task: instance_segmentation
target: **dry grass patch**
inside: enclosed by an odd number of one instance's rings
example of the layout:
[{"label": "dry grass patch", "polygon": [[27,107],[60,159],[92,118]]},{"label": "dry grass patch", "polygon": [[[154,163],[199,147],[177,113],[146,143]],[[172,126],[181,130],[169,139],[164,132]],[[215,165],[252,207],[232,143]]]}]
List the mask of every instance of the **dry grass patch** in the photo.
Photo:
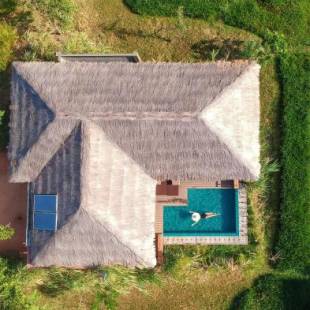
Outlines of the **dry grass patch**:
[{"label": "dry grass patch", "polygon": [[207,271],[203,270],[194,271],[182,279],[177,280],[169,276],[164,280],[162,285],[151,284],[145,287],[145,293],[134,289],[128,294],[120,297],[118,301],[119,304],[118,309],[124,310],[127,309],[172,309],[223,309],[227,308],[234,296],[249,286],[251,282],[249,278],[245,277],[240,267],[233,265],[229,268],[223,269],[216,269]]},{"label": "dry grass patch", "polygon": [[138,51],[143,60],[170,61],[183,61],[187,62],[196,61],[200,61],[193,54],[192,46],[203,40],[224,39],[245,41],[248,40],[258,40],[257,37],[247,32],[217,23],[211,24],[205,21],[186,18],[181,16],[175,18],[149,17],[141,16],[134,14],[125,6],[121,0],[93,0],[89,1],[83,0],[76,0],[78,7],[78,27],[88,32],[90,36],[103,35],[106,43],[114,52],[127,52]]}]

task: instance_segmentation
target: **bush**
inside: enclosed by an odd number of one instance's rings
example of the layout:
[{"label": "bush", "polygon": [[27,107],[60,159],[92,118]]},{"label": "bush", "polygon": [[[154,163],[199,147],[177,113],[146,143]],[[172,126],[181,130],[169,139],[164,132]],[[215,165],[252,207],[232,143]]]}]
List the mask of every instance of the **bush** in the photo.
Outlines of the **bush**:
[{"label": "bush", "polygon": [[7,67],[12,56],[12,49],[16,39],[16,35],[14,29],[7,24],[5,23],[1,23],[0,21],[0,71],[5,70]]},{"label": "bush", "polygon": [[15,230],[11,227],[8,225],[0,225],[0,240],[7,240],[12,238],[15,233]]},{"label": "bush", "polygon": [[22,281],[25,276],[24,269],[21,264],[15,261],[10,261],[6,259],[0,257],[0,309],[19,310],[31,309],[31,301],[32,296],[27,296],[22,292],[23,281]]},{"label": "bush", "polygon": [[310,298],[309,299],[310,282],[308,278],[295,275],[279,274],[273,273],[275,274],[270,274],[264,275],[255,280],[253,285],[249,290],[245,291],[241,297],[237,298],[234,304],[231,308],[234,309],[254,309],[258,310],[260,309],[264,310],[285,309],[308,309]]},{"label": "bush", "polygon": [[282,157],[282,200],[279,241],[277,248],[282,259],[279,264],[280,269],[289,268],[299,270],[304,270],[310,267],[310,207],[310,171],[309,167],[310,157],[310,142],[309,138],[310,122],[309,112],[310,104],[310,59],[309,55],[301,54],[281,57],[280,65],[283,93],[283,134]]}]

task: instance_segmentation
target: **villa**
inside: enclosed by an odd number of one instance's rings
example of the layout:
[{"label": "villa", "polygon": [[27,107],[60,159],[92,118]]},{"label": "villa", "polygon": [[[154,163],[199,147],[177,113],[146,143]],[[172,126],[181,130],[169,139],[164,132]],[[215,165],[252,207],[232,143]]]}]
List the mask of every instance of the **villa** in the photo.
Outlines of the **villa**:
[{"label": "villa", "polygon": [[[59,55],[59,62],[14,62],[12,68],[10,138],[8,154],[10,162],[10,182],[27,183],[27,259],[30,266],[60,266],[86,268],[97,265],[121,264],[127,266],[152,267],[163,261],[163,246],[171,244],[247,244],[247,216],[246,181],[257,180],[260,172],[259,153],[259,64],[247,61],[187,64],[142,62],[138,56],[128,54],[107,56]],[[193,226],[192,213],[214,212],[216,217],[203,219]]]}]

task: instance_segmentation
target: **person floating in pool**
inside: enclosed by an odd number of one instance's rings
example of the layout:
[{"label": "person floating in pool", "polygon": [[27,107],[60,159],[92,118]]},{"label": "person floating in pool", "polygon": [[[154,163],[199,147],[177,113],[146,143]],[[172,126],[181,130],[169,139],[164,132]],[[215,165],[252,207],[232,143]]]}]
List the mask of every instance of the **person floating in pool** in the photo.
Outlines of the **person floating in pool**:
[{"label": "person floating in pool", "polygon": [[219,216],[221,215],[216,213],[210,212],[200,213],[191,211],[190,212],[192,215],[192,221],[195,222],[191,225],[193,226],[197,224],[201,219],[208,219],[214,217]]}]

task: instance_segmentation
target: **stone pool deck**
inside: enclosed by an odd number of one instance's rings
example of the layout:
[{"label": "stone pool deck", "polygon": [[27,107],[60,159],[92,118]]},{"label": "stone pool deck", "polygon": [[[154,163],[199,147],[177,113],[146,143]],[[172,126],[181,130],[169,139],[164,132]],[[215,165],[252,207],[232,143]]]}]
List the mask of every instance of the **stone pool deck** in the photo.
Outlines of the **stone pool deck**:
[{"label": "stone pool deck", "polygon": [[[157,238],[162,238],[162,245],[181,244],[199,244],[218,245],[222,244],[229,245],[241,245],[248,244],[247,215],[247,199],[246,188],[244,184],[240,183],[240,185],[235,183],[221,183],[216,182],[211,183],[183,182],[179,184],[179,195],[175,197],[165,197],[159,196],[156,205],[156,212],[155,229]],[[239,188],[239,236],[210,236],[168,237],[163,237],[163,205],[187,205],[187,188]]]}]

